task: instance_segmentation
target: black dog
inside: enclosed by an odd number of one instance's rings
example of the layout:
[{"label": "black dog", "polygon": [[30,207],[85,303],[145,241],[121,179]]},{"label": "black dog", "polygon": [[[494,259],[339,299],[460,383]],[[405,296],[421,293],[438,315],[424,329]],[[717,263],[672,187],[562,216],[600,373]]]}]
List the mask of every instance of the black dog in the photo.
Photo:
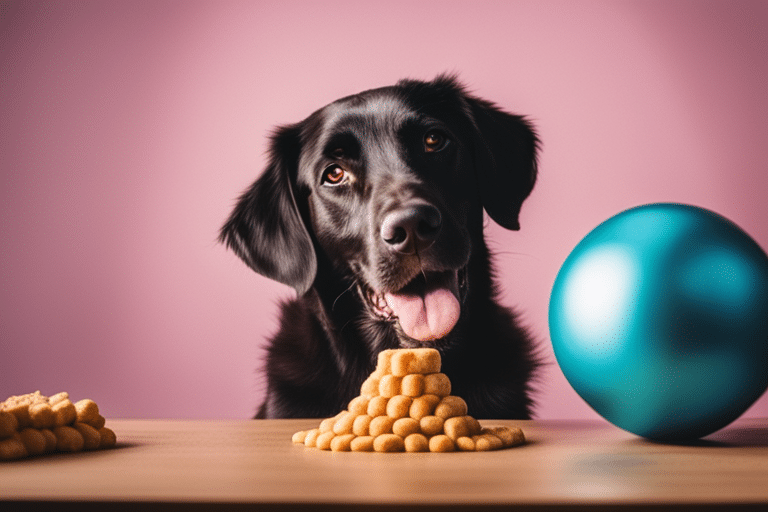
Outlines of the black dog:
[{"label": "black dog", "polygon": [[516,324],[515,314],[497,304],[489,253],[483,235],[483,208],[500,226],[517,231],[520,206],[531,191],[536,177],[538,138],[525,118],[503,112],[489,102],[471,96],[450,76],[440,76],[431,82],[404,80],[393,86],[368,91],[333,102],[297,124],[282,127],[272,136],[270,162],[262,176],[244,193],[221,231],[221,239],[256,272],[296,288],[298,298],[283,305],[281,328],[270,344],[265,368],[268,380],[267,396],[256,417],[329,417],[345,409],[375,365],[380,350],[401,347],[435,347],[441,352],[444,372],[451,378],[453,394],[464,397],[473,416],[481,418],[529,418],[531,413],[530,382],[539,363],[527,332]]}]

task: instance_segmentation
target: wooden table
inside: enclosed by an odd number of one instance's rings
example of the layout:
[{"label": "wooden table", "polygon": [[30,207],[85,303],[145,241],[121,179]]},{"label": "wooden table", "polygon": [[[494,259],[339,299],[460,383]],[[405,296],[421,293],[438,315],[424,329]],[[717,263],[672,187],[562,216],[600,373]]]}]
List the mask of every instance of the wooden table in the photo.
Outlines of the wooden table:
[{"label": "wooden table", "polygon": [[347,510],[414,509],[479,509],[578,510],[609,509],[619,505],[630,508],[689,508],[696,511],[709,504],[768,511],[768,419],[739,421],[701,442],[684,446],[654,444],[600,422],[524,421],[481,421],[482,425],[504,424],[521,426],[529,440],[524,446],[496,452],[432,454],[330,453],[291,444],[292,433],[318,425],[318,420],[207,421],[107,420],[118,435],[118,448],[103,451],[50,456],[0,464],[0,510],[29,509],[30,505],[60,510],[61,502],[76,502],[83,508],[154,510],[179,508],[224,510],[242,508],[293,510],[302,507],[318,509],[338,507]]}]

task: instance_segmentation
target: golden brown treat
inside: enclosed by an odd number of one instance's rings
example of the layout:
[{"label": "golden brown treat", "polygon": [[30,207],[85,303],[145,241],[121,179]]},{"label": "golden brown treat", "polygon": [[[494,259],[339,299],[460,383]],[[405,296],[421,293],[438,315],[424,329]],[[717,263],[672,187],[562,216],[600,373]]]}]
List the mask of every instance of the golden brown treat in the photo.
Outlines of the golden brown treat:
[{"label": "golden brown treat", "polygon": [[351,451],[366,452],[370,452],[374,451],[374,442],[375,438],[372,436],[358,436],[353,439],[350,444]]},{"label": "golden brown treat", "polygon": [[33,456],[42,454],[46,452],[47,441],[45,436],[42,431],[35,428],[26,428],[19,432],[19,436],[29,456]]},{"label": "golden brown treat", "polygon": [[410,435],[416,433],[420,433],[420,425],[418,421],[412,418],[400,418],[395,421],[392,427],[392,432],[397,435],[405,439]]},{"label": "golden brown treat", "polygon": [[37,429],[54,427],[56,416],[48,401],[42,402],[43,401],[34,403],[29,406],[30,426]]},{"label": "golden brown treat", "polygon": [[434,415],[446,419],[458,416],[463,416],[467,415],[468,410],[466,402],[461,397],[450,395],[443,398],[436,408]]},{"label": "golden brown treat", "polygon": [[347,434],[339,435],[333,438],[330,445],[331,450],[336,452],[341,451],[351,451],[351,443],[355,436],[355,434]]},{"label": "golden brown treat", "polygon": [[420,433],[414,433],[407,436],[404,440],[404,447],[406,452],[429,452],[429,442],[428,438],[424,435]]},{"label": "golden brown treat", "polygon": [[52,409],[56,417],[55,422],[55,426],[61,426],[68,425],[75,422],[77,419],[77,412],[73,403],[68,399],[64,399],[53,405]]},{"label": "golden brown treat", "polygon": [[442,397],[450,395],[451,389],[451,383],[447,375],[440,373],[434,373],[424,376],[424,394],[436,395]]},{"label": "golden brown treat", "polygon": [[387,397],[379,396],[371,398],[368,404],[367,413],[368,416],[375,417],[386,415],[387,405],[389,400]]},{"label": "golden brown treat", "polygon": [[336,435],[331,431],[319,434],[316,440],[316,447],[321,450],[330,450],[331,442]]},{"label": "golden brown treat", "polygon": [[78,430],[70,426],[60,426],[53,429],[53,432],[57,440],[56,450],[64,452],[75,452],[83,450],[85,442],[83,437]]},{"label": "golden brown treat", "polygon": [[400,452],[404,451],[404,440],[400,437],[394,434],[383,434],[375,437],[373,444],[374,451],[379,452]]},{"label": "golden brown treat", "polygon": [[401,383],[401,394],[411,397],[418,397],[424,394],[424,375],[418,374],[411,374],[403,376]]},{"label": "golden brown treat", "polygon": [[456,447],[461,451],[475,451],[476,449],[475,443],[473,439],[469,437],[460,437],[455,440]]},{"label": "golden brown treat", "polygon": [[392,428],[394,424],[394,419],[388,416],[379,416],[372,419],[369,425],[369,434],[372,436],[377,437],[381,435],[386,434],[392,433]]},{"label": "golden brown treat", "polygon": [[429,439],[429,450],[432,452],[450,452],[455,451],[455,444],[448,436],[444,435],[435,435]]},{"label": "golden brown treat", "polygon": [[358,396],[351,401],[348,406],[348,411],[358,416],[367,413],[368,403],[369,405],[369,398],[362,396]]},{"label": "golden brown treat", "polygon": [[443,432],[444,423],[444,419],[437,416],[424,416],[420,421],[420,426],[422,433],[428,436],[433,436],[439,434]]},{"label": "golden brown treat", "polygon": [[11,436],[18,430],[18,421],[15,415],[11,413],[0,408],[0,440]]},{"label": "golden brown treat", "polygon": [[10,437],[0,440],[0,460],[13,460],[25,457],[28,455],[27,451],[21,439],[20,434],[17,432]]},{"label": "golden brown treat", "polygon": [[305,446],[312,448],[312,447],[316,447],[317,438],[320,434],[319,429],[313,429],[308,431],[306,437],[304,441]]},{"label": "golden brown treat", "polygon": [[400,394],[401,385],[402,377],[393,376],[388,374],[381,377],[379,381],[379,395],[389,398]]},{"label": "golden brown treat", "polygon": [[424,395],[414,398],[409,412],[410,417],[419,420],[426,416],[434,415],[435,408],[440,401],[441,400],[439,396],[430,394],[424,394]]},{"label": "golden brown treat", "polygon": [[485,433],[473,437],[477,451],[483,451],[494,450],[499,449],[503,447],[503,443],[501,439],[495,435],[490,433]]},{"label": "golden brown treat", "polygon": [[520,428],[496,427],[484,429],[477,420],[468,414],[466,402],[460,397],[451,395],[451,384],[448,376],[440,372],[440,354],[432,349],[385,350],[379,354],[377,369],[362,383],[360,395],[349,402],[347,410],[321,421],[317,429],[298,432],[292,438],[294,443],[325,450],[339,451],[420,452],[484,451],[514,446],[525,441]]},{"label": "golden brown treat", "polygon": [[334,434],[338,435],[347,434],[352,434],[353,430],[353,424],[356,417],[354,413],[350,412],[346,412],[339,417],[334,424],[333,429]]},{"label": "golden brown treat", "polygon": [[[8,460],[23,457],[40,455],[56,451],[70,452],[112,447],[116,445],[116,434],[110,429],[105,427],[106,420],[99,413],[97,405],[91,400],[83,400],[78,403],[80,411],[71,401],[67,392],[61,392],[48,397],[35,390],[34,393],[12,396],[0,403],[0,439],[3,443],[1,449],[0,460]],[[78,411],[81,415],[85,421],[78,421]]]},{"label": "golden brown treat", "polygon": [[90,450],[99,449],[101,442],[100,432],[86,423],[75,422],[73,426],[81,435],[84,440],[84,445],[83,449]]},{"label": "golden brown treat", "polygon": [[398,350],[391,355],[391,374],[400,377],[410,374],[427,374],[439,372],[441,365],[441,358],[438,350],[427,348],[418,349]]},{"label": "golden brown treat", "polygon": [[[57,441],[56,437],[50,429],[41,429],[40,432],[45,439],[45,453],[49,453],[56,450]],[[114,432],[112,434],[114,437]]]},{"label": "golden brown treat", "polygon": [[364,381],[361,387],[361,396],[368,398],[378,396],[379,392],[379,377],[372,375]]},{"label": "golden brown treat", "polygon": [[387,416],[395,419],[407,417],[408,416],[413,399],[411,397],[403,395],[397,395],[390,398],[387,404],[386,412]]},{"label": "golden brown treat", "polygon": [[91,425],[91,423],[97,420],[100,415],[98,406],[93,400],[87,399],[77,401],[74,405],[76,412],[76,417],[78,422]]},{"label": "golden brown treat", "polygon": [[363,414],[356,417],[353,423],[353,433],[357,436],[368,436],[370,431],[369,429],[372,417],[366,414]]}]

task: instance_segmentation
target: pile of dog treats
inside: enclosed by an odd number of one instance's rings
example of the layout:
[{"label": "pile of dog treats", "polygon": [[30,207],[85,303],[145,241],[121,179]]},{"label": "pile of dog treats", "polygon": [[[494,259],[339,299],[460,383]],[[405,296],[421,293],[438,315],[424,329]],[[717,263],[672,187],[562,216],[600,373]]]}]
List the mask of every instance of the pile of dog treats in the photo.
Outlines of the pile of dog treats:
[{"label": "pile of dog treats", "polygon": [[493,450],[522,444],[525,440],[522,430],[517,427],[502,427],[483,428],[476,419],[468,415],[467,403],[460,397],[451,395],[451,382],[441,371],[440,353],[434,349],[398,349],[382,351],[379,355],[376,369],[361,386],[361,394],[349,403],[348,409],[331,418],[323,420],[318,428],[294,433],[293,442],[307,447],[335,451],[418,452],[482,451]]},{"label": "pile of dog treats", "polygon": [[0,461],[10,460],[56,452],[74,452],[113,447],[116,443],[116,434],[105,426],[105,419],[99,412],[98,406],[93,400],[87,399],[72,403],[67,392],[62,392],[48,397],[37,392],[10,397],[0,404]]}]

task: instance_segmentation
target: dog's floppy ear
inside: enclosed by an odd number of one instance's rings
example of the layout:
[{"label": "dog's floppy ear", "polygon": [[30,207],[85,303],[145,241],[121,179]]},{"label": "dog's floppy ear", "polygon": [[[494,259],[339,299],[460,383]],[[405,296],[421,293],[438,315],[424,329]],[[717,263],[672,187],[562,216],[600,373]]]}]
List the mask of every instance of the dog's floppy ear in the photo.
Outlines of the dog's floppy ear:
[{"label": "dog's floppy ear", "polygon": [[523,117],[503,112],[492,103],[485,100],[465,95],[476,128],[475,152],[481,199],[485,210],[496,223],[510,230],[519,230],[519,213],[522,204],[533,188],[537,173],[537,155],[539,140],[531,124]]},{"label": "dog's floppy ear", "polygon": [[272,136],[269,165],[260,177],[242,194],[228,220],[221,229],[219,240],[230,248],[255,271],[265,276],[292,287],[302,296],[312,285],[315,278],[317,263],[312,240],[299,211],[294,191],[294,185],[292,177],[296,175],[301,145],[299,124],[281,128]]}]

